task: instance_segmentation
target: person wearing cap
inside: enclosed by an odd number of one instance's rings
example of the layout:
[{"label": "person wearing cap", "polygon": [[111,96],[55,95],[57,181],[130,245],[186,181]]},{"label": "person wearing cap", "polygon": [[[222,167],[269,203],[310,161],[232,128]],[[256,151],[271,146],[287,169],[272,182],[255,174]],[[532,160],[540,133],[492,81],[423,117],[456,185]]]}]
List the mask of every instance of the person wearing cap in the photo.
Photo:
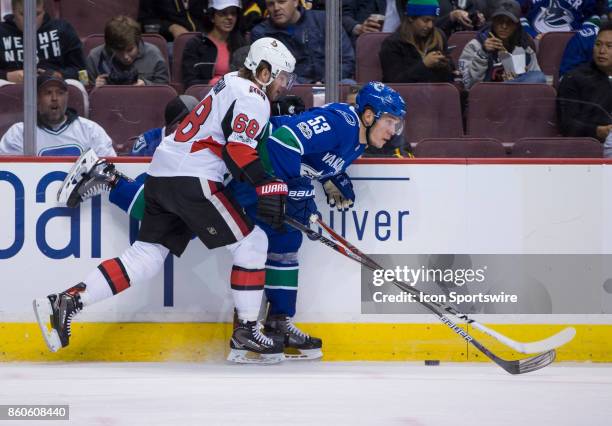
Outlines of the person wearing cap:
[{"label": "person wearing cap", "polygon": [[183,53],[182,72],[183,83],[185,88],[198,84],[214,84],[224,75],[230,71],[230,59],[233,52],[247,44],[239,29],[239,23],[241,12],[241,4],[239,0],[211,0],[209,9],[203,21],[204,31],[200,36],[192,38],[186,45]]},{"label": "person wearing cap", "polygon": [[447,42],[446,37],[442,31],[434,26],[435,19],[440,15],[438,0],[409,0],[406,6],[405,13],[398,29],[383,41],[379,55],[383,76],[383,82],[397,83],[442,82],[450,82],[454,78],[452,61],[447,56]]},{"label": "person wearing cap", "polygon": [[[253,28],[251,32],[252,41],[265,37],[272,37],[282,42],[290,51],[296,59],[295,73],[298,77],[298,83],[303,84],[320,83],[324,81],[325,69],[325,35],[326,29],[325,12],[320,10],[309,10],[300,5],[299,0],[266,0],[266,6],[268,18]],[[339,28],[340,33],[341,57],[341,67],[340,78],[347,83],[354,83],[353,77],[355,64],[355,54],[349,36],[343,28]]]},{"label": "person wearing cap", "polygon": [[[491,15],[491,24],[486,26],[476,37],[467,44],[461,54],[458,64],[462,76],[464,87],[468,89],[478,82],[504,81],[526,83],[545,83],[546,79],[539,66],[531,37],[523,30],[520,24],[520,5],[513,0],[502,0]],[[525,56],[525,72],[518,75],[504,71],[500,56],[503,52]]]},{"label": "person wearing cap", "polygon": [[527,33],[535,39],[540,39],[546,32],[565,32],[578,30],[585,21],[595,16],[597,9],[597,0],[518,0],[524,15],[521,19],[521,24]]},{"label": "person wearing cap", "polygon": [[[36,134],[37,146],[36,156],[78,156],[90,148],[94,150],[98,156],[116,156],[111,139],[102,127],[93,121],[78,116],[75,110],[67,108],[68,96],[68,88],[66,82],[54,73],[47,72],[37,76],[37,104],[38,114]],[[23,155],[23,122],[19,122],[9,128],[0,141],[0,155]]]},{"label": "person wearing cap", "polygon": [[130,155],[135,156],[152,156],[155,150],[164,138],[174,131],[182,119],[186,117],[197,105],[199,102],[195,97],[187,95],[180,95],[169,102],[166,106],[164,115],[165,119],[165,126],[148,130],[136,138]]},{"label": "person wearing cap", "polygon": [[[561,132],[564,136],[581,137],[592,137],[609,144],[612,132],[612,20],[601,26],[593,48],[592,59],[589,63],[583,64],[574,69],[564,76],[559,86],[557,102],[558,121]],[[607,157],[609,150],[605,144],[604,151]]]}]

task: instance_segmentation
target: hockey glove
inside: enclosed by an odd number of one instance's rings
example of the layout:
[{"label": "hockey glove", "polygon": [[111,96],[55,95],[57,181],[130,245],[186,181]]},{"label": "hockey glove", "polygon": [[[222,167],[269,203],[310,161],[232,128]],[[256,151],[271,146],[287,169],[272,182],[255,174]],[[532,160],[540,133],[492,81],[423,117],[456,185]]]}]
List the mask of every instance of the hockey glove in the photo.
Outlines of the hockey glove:
[{"label": "hockey glove", "polygon": [[289,193],[288,193],[286,214],[307,226],[310,224],[310,216],[318,213],[316,204],[314,200],[315,196],[315,190],[309,178],[302,177],[300,178],[296,178],[288,181]]},{"label": "hockey glove", "polygon": [[281,180],[276,178],[271,178],[256,187],[256,192],[258,196],[257,214],[256,215],[258,219],[268,224],[275,229],[279,229],[283,227],[285,213],[286,199],[288,191],[287,184]]},{"label": "hockey glove", "polygon": [[338,211],[346,211],[354,205],[355,195],[352,183],[349,177],[346,173],[341,173],[331,178],[322,184],[327,197],[327,201],[331,208],[335,206]]}]

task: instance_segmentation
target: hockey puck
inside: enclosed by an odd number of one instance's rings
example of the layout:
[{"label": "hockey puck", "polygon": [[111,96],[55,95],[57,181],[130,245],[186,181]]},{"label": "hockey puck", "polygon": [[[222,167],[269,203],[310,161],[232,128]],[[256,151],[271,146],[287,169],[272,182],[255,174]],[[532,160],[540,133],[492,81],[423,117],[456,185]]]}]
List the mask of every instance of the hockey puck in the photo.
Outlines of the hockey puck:
[{"label": "hockey puck", "polygon": [[425,365],[430,366],[435,366],[440,365],[440,361],[438,360],[426,360],[424,361]]}]

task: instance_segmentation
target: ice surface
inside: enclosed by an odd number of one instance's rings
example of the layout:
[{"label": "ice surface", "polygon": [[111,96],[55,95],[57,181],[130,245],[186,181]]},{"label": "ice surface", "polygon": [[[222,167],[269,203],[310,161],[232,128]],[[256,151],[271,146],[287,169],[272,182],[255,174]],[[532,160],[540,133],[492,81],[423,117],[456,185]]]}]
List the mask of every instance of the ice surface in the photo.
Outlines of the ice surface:
[{"label": "ice surface", "polygon": [[[0,404],[70,404],[70,422],[41,422],[41,424],[102,425],[291,425],[295,424],[316,425],[512,425],[612,425],[612,365],[556,364],[539,371],[521,376],[512,376],[491,364],[444,364],[432,367],[416,363],[362,362],[348,363],[326,362],[286,362],[280,365],[263,366],[198,363],[64,363],[42,364],[10,363],[0,364]],[[17,425],[31,424],[20,420]],[[3,426],[12,422],[2,421]]]}]

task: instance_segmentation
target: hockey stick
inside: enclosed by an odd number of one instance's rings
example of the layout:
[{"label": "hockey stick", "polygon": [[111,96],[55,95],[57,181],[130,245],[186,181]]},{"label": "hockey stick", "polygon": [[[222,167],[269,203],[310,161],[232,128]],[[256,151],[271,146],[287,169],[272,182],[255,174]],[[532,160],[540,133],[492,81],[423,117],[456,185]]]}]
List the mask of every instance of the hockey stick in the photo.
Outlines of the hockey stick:
[{"label": "hockey stick", "polygon": [[[540,369],[550,364],[554,361],[556,354],[555,350],[551,350],[529,358],[518,360],[504,360],[493,353],[450,319],[446,315],[443,309],[429,302],[419,302],[437,316],[443,323],[469,343],[474,346],[503,369],[511,374],[522,374]],[[374,261],[366,256],[362,257],[320,234],[299,222],[289,217],[285,217],[285,223],[303,232],[312,240],[318,241],[361,264],[371,270],[380,269]],[[399,281],[393,281],[394,284],[402,290],[413,294],[420,293],[419,290],[414,289]]]},{"label": "hockey stick", "polygon": [[[573,339],[576,333],[574,327],[568,327],[564,329],[552,336],[542,340],[533,342],[522,342],[516,341],[496,331],[489,328],[475,320],[470,318],[465,314],[458,311],[453,307],[449,305],[435,302],[430,302],[434,305],[450,314],[471,325],[477,329],[518,352],[526,354],[530,354],[543,352],[560,347]],[[376,269],[383,269],[380,265],[359,250],[340,235],[328,225],[316,216],[316,222],[337,241],[349,249],[352,253],[365,259]],[[410,287],[414,291],[413,294],[417,295],[420,291]]]}]

